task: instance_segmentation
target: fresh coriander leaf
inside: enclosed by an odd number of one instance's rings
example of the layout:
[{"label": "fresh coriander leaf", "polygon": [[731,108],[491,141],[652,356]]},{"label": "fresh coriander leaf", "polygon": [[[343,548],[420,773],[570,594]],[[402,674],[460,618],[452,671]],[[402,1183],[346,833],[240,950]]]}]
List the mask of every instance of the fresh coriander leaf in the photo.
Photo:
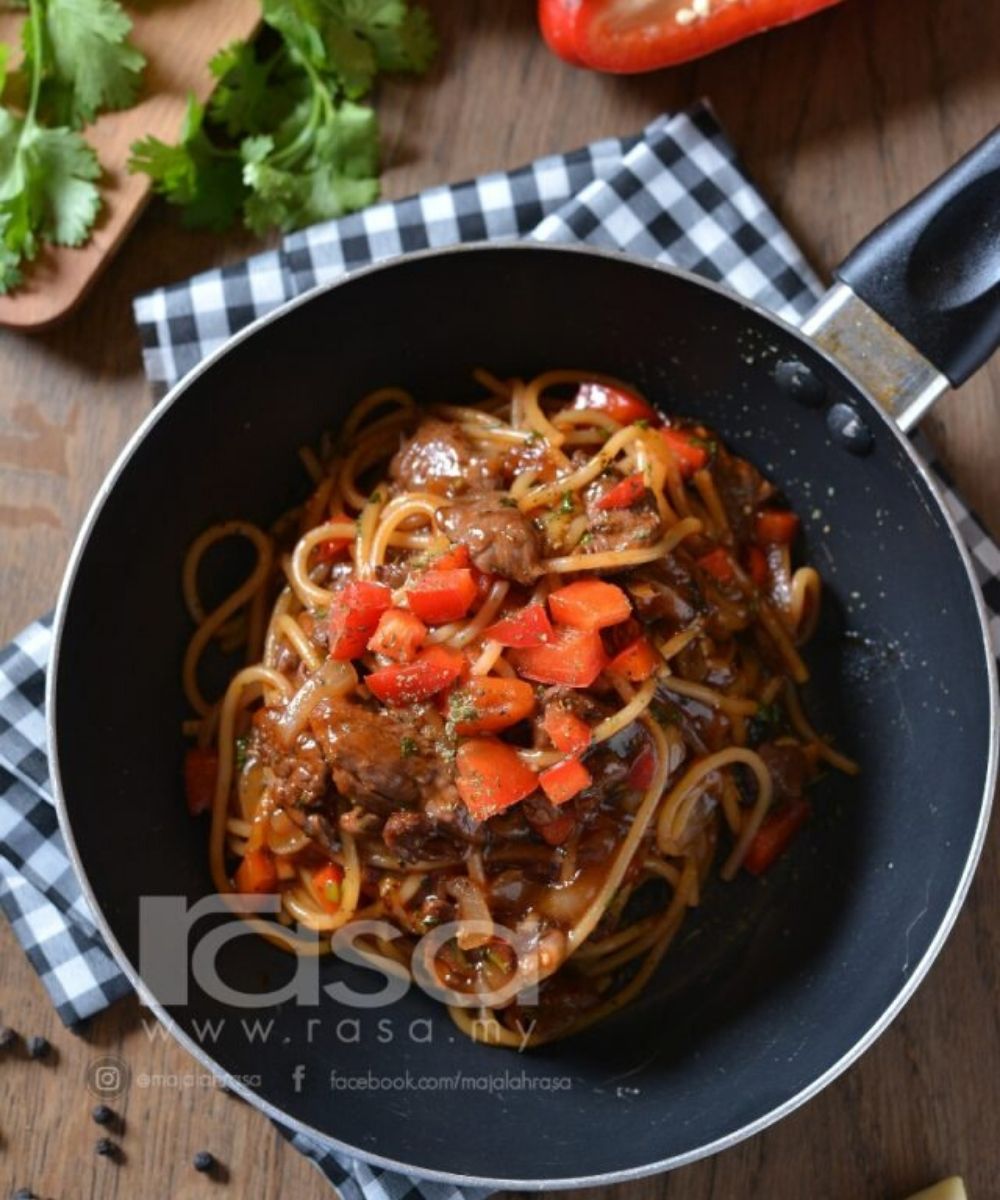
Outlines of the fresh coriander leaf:
[{"label": "fresh coriander leaf", "polygon": [[392,30],[373,29],[369,35],[375,50],[378,65],[382,70],[422,73],[428,69],[438,50],[438,42],[428,12],[422,7],[416,6],[408,9],[401,24]]},{"label": "fresh coriander leaf", "polygon": [[36,45],[30,34],[25,36],[25,67],[42,72],[40,110],[54,121],[77,128],[90,121],[102,110],[127,108],[135,102],[145,58],[127,39],[133,25],[116,0],[45,0],[42,10],[44,17],[44,35],[42,39],[42,62],[35,64]]},{"label": "fresh coriander leaf", "polygon": [[273,102],[270,84],[274,61],[258,62],[254,48],[246,42],[236,41],[220,50],[209,62],[210,71],[219,82],[210,100],[209,109],[211,120],[225,130],[228,137],[237,137],[246,133],[255,133],[264,129],[273,115]]},{"label": "fresh coriander leaf", "polygon": [[371,44],[343,22],[333,17],[324,23],[323,36],[329,70],[336,74],[345,94],[352,99],[357,99],[369,92],[378,68],[375,51]]},{"label": "fresh coriander leaf", "polygon": [[30,163],[32,199],[39,216],[38,227],[43,236],[58,245],[79,246],[88,237],[100,207],[100,194],[93,181],[100,177],[101,169],[96,154],[87,142],[75,131],[64,128],[44,128],[36,125],[24,139],[24,152]]},{"label": "fresh coriander leaf", "polygon": [[153,189],[172,203],[183,207],[183,222],[190,227],[202,227],[219,230],[229,227],[240,213],[245,193],[242,181],[240,161],[236,153],[217,149],[204,132],[204,109],[193,96],[189,96],[179,144],[171,146],[154,137],[148,137],[132,145],[128,169],[131,173],[145,173],[151,177]]},{"label": "fresh coriander leaf", "polygon": [[328,65],[323,36],[323,13],[319,0],[262,0],[262,12],[264,21],[281,34],[290,52],[302,64],[317,70],[326,70]]}]

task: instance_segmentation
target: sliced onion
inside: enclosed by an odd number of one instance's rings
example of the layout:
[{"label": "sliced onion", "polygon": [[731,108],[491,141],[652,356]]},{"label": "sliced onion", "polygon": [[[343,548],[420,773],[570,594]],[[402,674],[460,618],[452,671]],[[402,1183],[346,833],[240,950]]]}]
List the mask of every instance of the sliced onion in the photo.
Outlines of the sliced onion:
[{"label": "sliced onion", "polygon": [[483,892],[473,880],[467,877],[456,877],[448,881],[446,889],[456,902],[456,913],[459,924],[476,922],[479,931],[463,930],[457,936],[456,940],[460,949],[464,951],[478,948],[489,943],[493,935],[493,918]]},{"label": "sliced onion", "polygon": [[353,666],[349,662],[327,659],[301,686],[278,716],[276,726],[280,737],[286,746],[291,746],[304,728],[314,707],[322,700],[340,698],[353,690],[357,685],[357,675]]}]

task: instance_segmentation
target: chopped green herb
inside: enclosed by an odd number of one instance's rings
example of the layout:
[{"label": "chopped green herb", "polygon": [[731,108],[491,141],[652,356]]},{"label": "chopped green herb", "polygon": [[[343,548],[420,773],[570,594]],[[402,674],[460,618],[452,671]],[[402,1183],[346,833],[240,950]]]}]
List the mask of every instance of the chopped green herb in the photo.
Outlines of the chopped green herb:
[{"label": "chopped green herb", "polygon": [[376,490],[372,492],[368,499],[368,503],[373,504],[377,504],[381,503],[382,497],[380,491],[376,489]]},{"label": "chopped green herb", "polygon": [[245,766],[250,738],[248,735],[240,735],[235,740],[235,764],[238,771],[242,771]]},{"label": "chopped green herb", "polygon": [[677,724],[679,720],[679,712],[676,706],[671,702],[655,700],[650,704],[649,711],[658,724],[665,727]]},{"label": "chopped green herb", "polygon": [[753,747],[778,735],[786,726],[785,711],[779,703],[775,702],[768,705],[760,705],[756,713],[747,723],[747,741]]},{"label": "chopped green herb", "polygon": [[502,496],[499,502],[502,507],[511,508],[517,508],[518,506],[517,502],[510,496]]},{"label": "chopped green herb", "polygon": [[642,418],[633,423],[639,428],[645,430],[650,428],[650,423],[648,419]]},{"label": "chopped green herb", "polygon": [[578,543],[580,546],[589,545],[593,540],[593,534],[590,530],[586,530],[582,535]]},{"label": "chopped green herb", "polygon": [[411,737],[405,736],[401,738],[400,747],[400,753],[403,758],[410,757],[416,754],[418,750],[418,743]]},{"label": "chopped green herb", "polygon": [[575,506],[573,494],[569,491],[565,491],[561,498],[558,511],[562,514],[572,514],[575,510]]}]

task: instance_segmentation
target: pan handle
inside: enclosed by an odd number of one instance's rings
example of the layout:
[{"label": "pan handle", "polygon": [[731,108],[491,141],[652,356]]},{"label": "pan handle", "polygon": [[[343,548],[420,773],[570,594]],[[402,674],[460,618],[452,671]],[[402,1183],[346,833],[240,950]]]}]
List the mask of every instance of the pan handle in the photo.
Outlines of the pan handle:
[{"label": "pan handle", "polygon": [[835,271],[836,284],[808,319],[804,328],[857,376],[880,402],[890,409],[905,428],[911,427],[945,388],[961,384],[983,364],[1000,344],[1000,127],[944,175],[867,237]]}]

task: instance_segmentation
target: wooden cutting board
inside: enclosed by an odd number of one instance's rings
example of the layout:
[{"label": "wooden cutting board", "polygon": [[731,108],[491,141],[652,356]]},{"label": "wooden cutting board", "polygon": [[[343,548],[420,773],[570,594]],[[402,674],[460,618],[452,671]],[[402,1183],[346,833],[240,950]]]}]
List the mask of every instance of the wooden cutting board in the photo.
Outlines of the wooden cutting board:
[{"label": "wooden cutting board", "polygon": [[[134,24],[132,40],[148,59],[139,103],[126,111],[104,114],[84,133],[97,152],[105,172],[101,182],[103,205],[90,241],[79,249],[46,246],[35,261],[26,265],[24,285],[8,296],[0,296],[0,325],[27,330],[38,330],[67,316],[78,304],[137,219],[150,195],[148,176],[127,174],[126,168],[131,142],[151,134],[167,141],[176,139],[190,91],[204,102],[214,86],[207,64],[216,51],[231,41],[252,36],[260,20],[260,0],[151,0],[141,9],[126,5]],[[0,14],[0,40],[16,46],[23,13]]]}]

